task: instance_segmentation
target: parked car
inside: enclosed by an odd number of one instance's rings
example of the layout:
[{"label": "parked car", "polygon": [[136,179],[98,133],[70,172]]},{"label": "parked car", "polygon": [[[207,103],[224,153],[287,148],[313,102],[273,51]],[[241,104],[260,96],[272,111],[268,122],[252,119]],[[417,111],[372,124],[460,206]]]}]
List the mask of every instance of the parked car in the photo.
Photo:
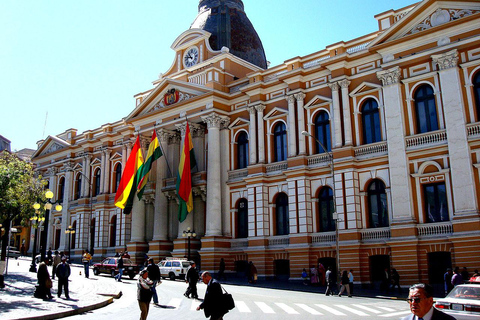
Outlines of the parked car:
[{"label": "parked car", "polygon": [[[113,278],[119,271],[117,267],[117,262],[120,257],[107,257],[103,261],[99,263],[95,263],[93,266],[93,272],[96,276],[102,273],[110,274]],[[141,266],[134,264],[131,260],[127,258],[123,258],[124,266],[124,270],[123,275],[128,275],[131,280],[140,272]]]},{"label": "parked car", "polygon": [[443,312],[450,314],[458,320],[473,319],[480,319],[480,283],[472,283],[455,286],[444,299],[436,300],[435,307]]},{"label": "parked car", "polygon": [[9,258],[13,258],[18,259],[21,255],[20,251],[18,251],[16,247],[7,247],[7,254]]},{"label": "parked car", "polygon": [[186,272],[190,266],[190,261],[184,258],[167,258],[158,263],[160,269],[161,277],[165,279],[167,276],[170,280],[181,279],[185,279]]}]

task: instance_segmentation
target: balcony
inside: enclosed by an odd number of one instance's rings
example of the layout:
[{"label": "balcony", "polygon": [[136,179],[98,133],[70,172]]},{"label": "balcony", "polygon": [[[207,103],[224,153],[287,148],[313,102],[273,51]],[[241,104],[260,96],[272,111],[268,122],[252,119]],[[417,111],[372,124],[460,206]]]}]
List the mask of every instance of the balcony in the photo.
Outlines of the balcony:
[{"label": "balcony", "polygon": [[476,123],[468,124],[467,127],[468,137],[469,139],[474,137],[476,138],[480,137],[480,122],[478,122]]},{"label": "balcony", "polygon": [[228,180],[231,181],[242,180],[240,179],[244,178],[248,176],[248,169],[241,169],[237,170],[233,170],[228,172]]},{"label": "balcony", "polygon": [[322,154],[316,154],[312,156],[308,157],[308,158],[307,162],[308,166],[314,166],[327,165],[330,163],[330,159],[329,154],[325,153],[320,153]]},{"label": "balcony", "polygon": [[391,235],[391,233],[390,228],[374,228],[370,229],[367,229],[361,230],[361,241],[378,240],[386,240],[390,239]]},{"label": "balcony", "polygon": [[231,242],[231,248],[243,248],[248,247],[248,239],[232,239]]},{"label": "balcony", "polygon": [[446,144],[447,140],[446,130],[439,130],[431,132],[425,133],[412,136],[406,138],[406,149],[418,149],[425,146],[431,145],[435,145]]},{"label": "balcony", "polygon": [[330,231],[332,232],[326,232],[318,233],[312,236],[312,244],[316,243],[321,244],[331,244],[336,242],[336,232],[334,231]]},{"label": "balcony", "polygon": [[286,170],[288,167],[288,163],[285,161],[281,162],[278,162],[266,165],[266,172],[269,173],[276,172],[280,172]]},{"label": "balcony", "polygon": [[451,221],[435,223],[430,223],[417,225],[418,237],[428,237],[442,235],[452,235],[453,233],[453,227]]},{"label": "balcony", "polygon": [[387,141],[381,141],[381,142],[365,145],[355,148],[355,157],[360,157],[375,154],[376,156],[381,155],[387,155],[388,151]]},{"label": "balcony", "polygon": [[272,237],[268,239],[268,245],[271,246],[288,246],[289,244],[289,237],[288,235],[286,236],[278,236]]}]

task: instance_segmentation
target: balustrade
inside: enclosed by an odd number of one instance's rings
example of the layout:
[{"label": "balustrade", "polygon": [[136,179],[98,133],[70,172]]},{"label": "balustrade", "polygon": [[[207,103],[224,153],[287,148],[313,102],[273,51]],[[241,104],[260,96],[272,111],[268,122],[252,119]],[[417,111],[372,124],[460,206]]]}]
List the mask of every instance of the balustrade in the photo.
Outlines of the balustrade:
[{"label": "balustrade", "polygon": [[453,234],[453,227],[451,223],[452,222],[442,222],[440,223],[433,223],[423,224],[417,225],[418,236],[420,237],[425,236],[433,236],[440,235]]},{"label": "balustrade", "polygon": [[408,148],[422,146],[429,144],[437,144],[442,142],[446,143],[447,136],[445,130],[439,130],[431,132],[416,135],[409,137],[406,138],[406,147]]},{"label": "balustrade", "polygon": [[388,239],[391,237],[391,233],[390,228],[373,228],[371,229],[367,229],[361,230],[361,236],[363,241],[368,240],[375,240]]},{"label": "balustrade", "polygon": [[380,153],[387,154],[388,150],[387,142],[386,141],[382,141],[382,142],[375,143],[362,146],[355,148],[355,155],[356,157],[365,155],[372,154]]}]

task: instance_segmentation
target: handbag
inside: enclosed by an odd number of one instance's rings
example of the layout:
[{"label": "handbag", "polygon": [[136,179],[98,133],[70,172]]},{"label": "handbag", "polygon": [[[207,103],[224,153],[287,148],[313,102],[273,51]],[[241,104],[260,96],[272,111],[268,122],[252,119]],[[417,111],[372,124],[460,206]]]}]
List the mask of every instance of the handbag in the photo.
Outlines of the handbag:
[{"label": "handbag", "polygon": [[49,278],[48,277],[45,281],[45,287],[49,289],[51,289],[53,285],[52,280]]},{"label": "handbag", "polygon": [[223,301],[223,305],[226,309],[227,310],[231,310],[236,307],[235,306],[235,305],[232,295],[230,294],[222,287],[222,288],[224,291],[223,295],[222,296]]}]

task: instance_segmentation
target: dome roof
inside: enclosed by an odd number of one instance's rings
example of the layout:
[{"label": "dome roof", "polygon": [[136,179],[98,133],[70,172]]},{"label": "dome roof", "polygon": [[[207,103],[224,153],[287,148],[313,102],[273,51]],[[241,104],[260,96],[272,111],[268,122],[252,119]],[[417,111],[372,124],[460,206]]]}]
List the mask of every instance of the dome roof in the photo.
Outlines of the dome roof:
[{"label": "dome roof", "polygon": [[218,51],[224,46],[230,48],[230,53],[259,67],[266,69],[267,63],[265,54],[262,43],[252,24],[248,18],[244,11],[244,6],[242,0],[200,0],[198,8],[198,14],[194,22],[192,23],[191,28],[197,28],[207,31],[212,34],[209,40],[211,48]]}]

